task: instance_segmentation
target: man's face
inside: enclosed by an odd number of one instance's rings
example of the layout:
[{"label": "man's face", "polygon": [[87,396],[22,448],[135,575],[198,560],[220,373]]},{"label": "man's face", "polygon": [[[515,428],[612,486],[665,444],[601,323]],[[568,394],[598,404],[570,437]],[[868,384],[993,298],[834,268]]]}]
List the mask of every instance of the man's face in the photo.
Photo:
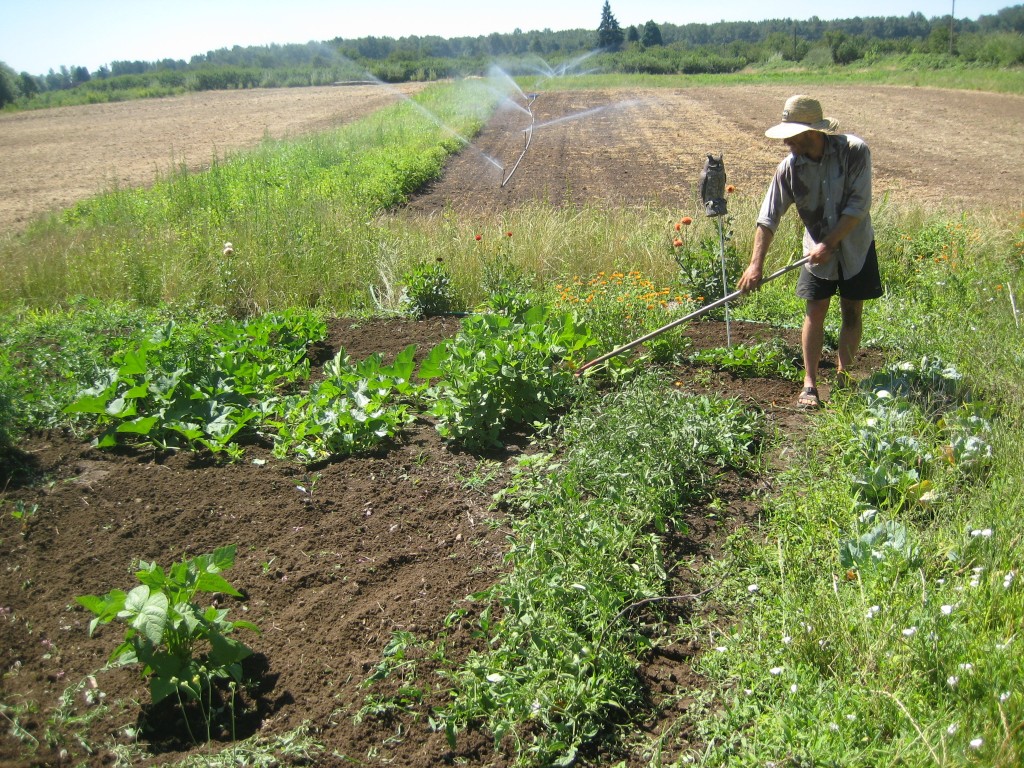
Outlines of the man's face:
[{"label": "man's face", "polygon": [[790,150],[794,157],[806,156],[812,159],[820,159],[820,146],[818,140],[818,131],[808,130],[783,140],[786,145]]}]

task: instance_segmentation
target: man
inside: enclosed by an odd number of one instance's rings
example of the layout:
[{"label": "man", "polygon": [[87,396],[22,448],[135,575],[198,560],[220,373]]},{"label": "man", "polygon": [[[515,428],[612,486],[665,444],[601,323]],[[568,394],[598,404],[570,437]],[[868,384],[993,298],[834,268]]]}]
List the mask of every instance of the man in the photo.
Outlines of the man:
[{"label": "man", "polygon": [[794,203],[804,225],[803,250],[809,261],[801,270],[795,294],[807,302],[802,330],[802,347],[805,369],[803,389],[797,401],[800,408],[818,408],[821,404],[817,388],[818,369],[822,352],[825,321],[832,297],[839,293],[841,313],[837,381],[846,381],[861,339],[863,302],[883,295],[870,215],[872,170],[869,147],[857,136],[837,134],[837,121],[823,117],[820,102],[802,94],[786,100],[781,122],[765,131],[766,137],[783,140],[791,154],[779,163],[761,206],[750,263],[737,284],[744,293],[757,289],[762,281],[765,258],[783,214]]}]

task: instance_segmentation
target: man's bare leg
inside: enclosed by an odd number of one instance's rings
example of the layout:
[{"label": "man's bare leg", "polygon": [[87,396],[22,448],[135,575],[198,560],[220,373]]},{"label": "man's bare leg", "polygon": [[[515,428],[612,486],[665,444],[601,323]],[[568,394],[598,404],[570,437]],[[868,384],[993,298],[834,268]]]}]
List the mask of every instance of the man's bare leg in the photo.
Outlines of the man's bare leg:
[{"label": "man's bare leg", "polygon": [[848,374],[860,345],[862,333],[863,300],[851,300],[840,297],[841,325],[839,336],[838,369],[838,374]]},{"label": "man's bare leg", "polygon": [[804,387],[816,387],[818,369],[822,352],[824,337],[824,324],[830,303],[830,298],[820,300],[807,300],[801,339],[805,370]]}]

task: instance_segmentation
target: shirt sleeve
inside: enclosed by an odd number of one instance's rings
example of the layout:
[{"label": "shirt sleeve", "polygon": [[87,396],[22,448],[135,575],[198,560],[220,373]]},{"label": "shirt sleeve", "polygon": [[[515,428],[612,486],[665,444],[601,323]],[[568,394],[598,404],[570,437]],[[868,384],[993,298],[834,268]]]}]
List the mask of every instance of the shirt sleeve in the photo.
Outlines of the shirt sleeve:
[{"label": "shirt sleeve", "polygon": [[780,162],[765,195],[757,220],[757,224],[765,226],[775,234],[783,215],[794,202],[791,186],[787,181],[789,170],[788,158]]},{"label": "shirt sleeve", "polygon": [[870,151],[866,143],[858,140],[851,140],[849,147],[849,153],[846,170],[848,178],[844,190],[846,195],[839,215],[849,215],[862,220],[869,214],[871,206],[872,174],[872,167]]}]

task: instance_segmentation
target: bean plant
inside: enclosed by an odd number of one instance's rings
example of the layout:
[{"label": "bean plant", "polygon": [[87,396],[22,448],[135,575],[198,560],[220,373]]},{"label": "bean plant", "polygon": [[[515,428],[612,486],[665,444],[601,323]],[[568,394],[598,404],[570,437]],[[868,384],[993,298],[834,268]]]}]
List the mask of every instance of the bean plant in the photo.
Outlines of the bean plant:
[{"label": "bean plant", "polygon": [[148,679],[153,705],[173,695],[184,706],[181,695],[203,707],[209,727],[213,701],[213,686],[220,681],[228,681],[233,702],[235,687],[242,682],[243,672],[241,662],[252,653],[248,646],[230,636],[237,629],[260,630],[252,623],[244,620],[232,621],[227,619],[228,610],[214,606],[202,607],[195,601],[198,593],[218,593],[234,597],[243,597],[220,573],[234,565],[236,547],[231,545],[216,549],[213,553],[181,560],[165,570],[154,562],[140,561],[136,575],[141,583],[127,593],[116,589],[102,596],[88,595],[77,597],[76,601],[95,615],[89,625],[90,636],[100,626],[115,621],[126,626],[123,641],[111,654],[110,662],[119,666],[141,664],[143,677]]}]

